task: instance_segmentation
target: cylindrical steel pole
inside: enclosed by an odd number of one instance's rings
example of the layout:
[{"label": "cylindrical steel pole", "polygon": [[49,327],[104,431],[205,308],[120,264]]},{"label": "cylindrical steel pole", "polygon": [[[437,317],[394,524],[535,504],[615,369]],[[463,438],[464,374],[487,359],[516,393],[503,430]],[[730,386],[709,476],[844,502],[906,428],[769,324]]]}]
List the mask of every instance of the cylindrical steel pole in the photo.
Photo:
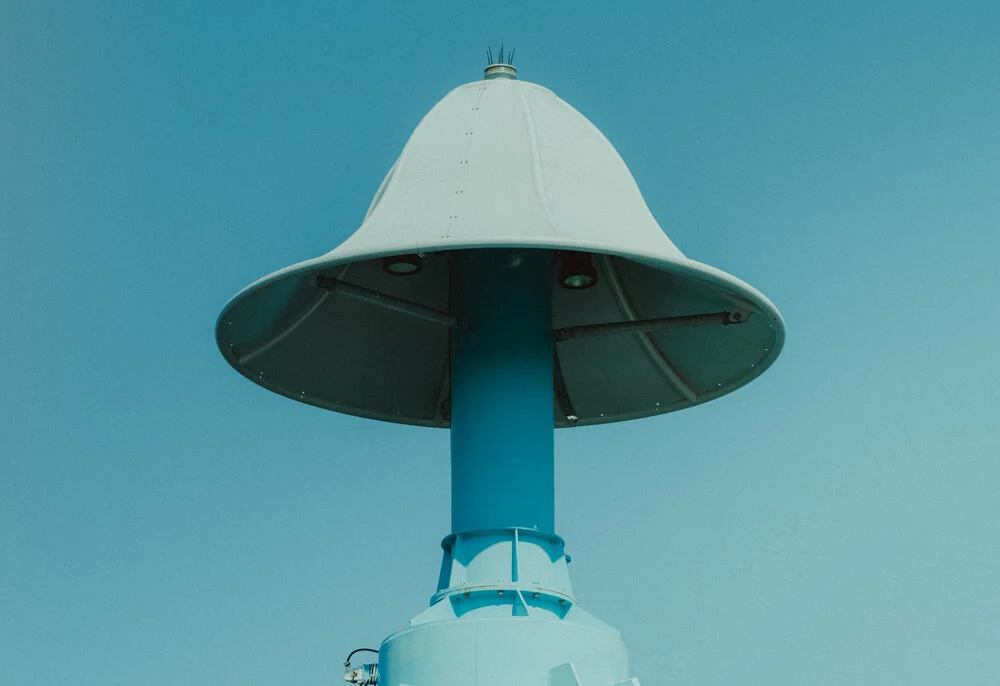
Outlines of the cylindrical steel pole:
[{"label": "cylindrical steel pole", "polygon": [[553,354],[551,300],[551,252],[542,250],[497,248],[458,252],[453,270],[453,311],[472,317],[473,331],[452,331],[451,384],[452,532],[519,527],[554,533],[554,485]]},{"label": "cylindrical steel pole", "polygon": [[471,317],[471,330],[451,330],[451,400],[452,534],[443,541],[444,560],[431,606],[382,643],[379,653],[379,682],[389,686],[404,684],[566,686],[585,684],[629,684],[627,652],[618,632],[579,607],[572,592],[562,539],[554,534],[554,417],[551,252],[491,248],[456,252],[452,272],[453,311]]}]

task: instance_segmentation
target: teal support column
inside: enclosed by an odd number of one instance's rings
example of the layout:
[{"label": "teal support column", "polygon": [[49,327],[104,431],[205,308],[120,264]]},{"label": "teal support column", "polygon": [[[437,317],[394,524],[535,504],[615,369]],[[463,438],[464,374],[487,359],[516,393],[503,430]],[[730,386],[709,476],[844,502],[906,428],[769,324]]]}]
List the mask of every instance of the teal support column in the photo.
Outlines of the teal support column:
[{"label": "teal support column", "polygon": [[554,480],[553,357],[551,298],[551,251],[523,249],[479,249],[458,252],[452,274],[453,311],[472,317],[473,331],[453,331],[451,346],[451,418],[452,532],[519,527],[554,534]]},{"label": "teal support column", "polygon": [[443,542],[444,555],[436,593],[431,597],[430,606],[382,643],[379,653],[379,686],[437,685],[442,686],[629,686],[627,652],[618,632],[579,606],[572,591],[563,540],[554,534],[554,421],[551,251],[490,248],[456,252],[451,272],[453,312],[472,317],[472,331],[454,330],[451,335],[451,403],[452,533]]}]

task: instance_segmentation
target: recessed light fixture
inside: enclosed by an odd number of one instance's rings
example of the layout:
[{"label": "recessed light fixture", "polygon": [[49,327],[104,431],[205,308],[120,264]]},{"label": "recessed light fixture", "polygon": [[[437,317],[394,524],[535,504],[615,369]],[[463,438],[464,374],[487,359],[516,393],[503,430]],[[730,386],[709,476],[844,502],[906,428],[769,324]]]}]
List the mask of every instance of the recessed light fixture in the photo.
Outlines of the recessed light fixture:
[{"label": "recessed light fixture", "polygon": [[402,255],[383,257],[382,262],[383,269],[386,273],[397,276],[417,274],[422,268],[422,258],[416,254]]},{"label": "recessed light fixture", "polygon": [[558,276],[560,285],[564,288],[574,290],[581,290],[586,289],[596,284],[598,279],[597,269],[593,266],[590,254],[576,251],[562,251]]}]

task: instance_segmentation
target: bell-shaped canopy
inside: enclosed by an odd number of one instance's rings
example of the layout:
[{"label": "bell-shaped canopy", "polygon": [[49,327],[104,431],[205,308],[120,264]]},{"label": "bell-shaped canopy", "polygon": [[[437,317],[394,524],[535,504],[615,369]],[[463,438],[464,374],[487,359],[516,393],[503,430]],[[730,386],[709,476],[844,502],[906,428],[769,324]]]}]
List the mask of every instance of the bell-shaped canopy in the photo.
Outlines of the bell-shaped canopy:
[{"label": "bell-shaped canopy", "polygon": [[[509,77],[468,83],[453,90],[423,118],[379,188],[359,229],[340,246],[323,256],[282,269],[245,288],[224,308],[217,325],[217,343],[228,362],[247,378],[275,392],[311,405],[370,418],[426,426],[449,427],[450,330],[447,325],[352,296],[375,293],[450,314],[450,279],[455,251],[513,247],[553,252],[553,328],[667,319],[691,323],[691,315],[722,314],[705,325],[653,326],[638,332],[572,338],[553,343],[557,361],[553,397],[555,426],[595,424],[643,417],[685,408],[730,393],[762,373],[780,353],[785,327],[777,309],[759,292],[729,274],[686,258],[673,244],[650,213],[631,174],[611,144],[586,118],[546,88]],[[597,283],[588,288],[565,288],[558,275],[561,255],[580,256],[596,270]],[[400,275],[386,269],[385,256],[405,256]],[[353,294],[329,284],[348,284]]]}]

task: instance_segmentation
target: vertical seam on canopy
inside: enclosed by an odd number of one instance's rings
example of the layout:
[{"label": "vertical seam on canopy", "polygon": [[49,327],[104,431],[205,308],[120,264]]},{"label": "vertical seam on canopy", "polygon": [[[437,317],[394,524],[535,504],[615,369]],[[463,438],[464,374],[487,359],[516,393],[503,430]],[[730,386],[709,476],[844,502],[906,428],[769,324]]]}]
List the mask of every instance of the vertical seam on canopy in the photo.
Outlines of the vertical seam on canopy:
[{"label": "vertical seam on canopy", "polygon": [[[698,402],[698,396],[686,381],[679,374],[649,334],[644,332],[635,335],[641,346],[647,354],[654,365],[673,386],[678,391],[692,404]],[[635,321],[639,319],[632,305],[622,287],[616,271],[610,257],[606,255],[601,255],[601,262],[608,280],[610,287],[621,312],[629,321]]]},{"label": "vertical seam on canopy", "polygon": [[459,160],[460,172],[456,180],[457,184],[453,214],[448,217],[445,233],[441,238],[451,238],[453,225],[456,219],[460,216],[461,198],[467,179],[470,154],[474,135],[479,116],[479,111],[487,89],[487,81],[482,80],[478,89],[479,94],[472,109],[472,115],[468,130],[465,132],[466,140],[465,146],[462,156],[462,160]]},{"label": "vertical seam on canopy", "polygon": [[532,168],[533,184],[546,221],[549,227],[555,234],[560,235],[559,228],[554,221],[548,198],[544,180],[544,173],[542,167],[539,142],[533,111],[528,101],[523,87],[518,87],[518,93],[524,113],[529,137],[532,160]]}]

